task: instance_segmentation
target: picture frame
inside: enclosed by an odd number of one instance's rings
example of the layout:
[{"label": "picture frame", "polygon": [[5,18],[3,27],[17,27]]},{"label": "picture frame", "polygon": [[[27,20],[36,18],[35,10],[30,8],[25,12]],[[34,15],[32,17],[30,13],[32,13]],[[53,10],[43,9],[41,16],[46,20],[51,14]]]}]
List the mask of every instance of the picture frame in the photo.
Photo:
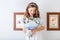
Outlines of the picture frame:
[{"label": "picture frame", "polygon": [[22,28],[20,21],[21,23],[20,19],[24,16],[24,12],[14,12],[14,30],[23,30],[23,26]]},{"label": "picture frame", "polygon": [[60,12],[47,12],[47,30],[60,30]]}]

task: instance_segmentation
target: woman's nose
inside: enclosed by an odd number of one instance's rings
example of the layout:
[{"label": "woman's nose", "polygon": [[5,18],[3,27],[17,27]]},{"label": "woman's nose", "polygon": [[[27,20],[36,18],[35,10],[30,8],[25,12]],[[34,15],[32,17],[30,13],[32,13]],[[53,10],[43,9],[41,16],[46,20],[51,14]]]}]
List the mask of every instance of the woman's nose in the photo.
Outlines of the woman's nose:
[{"label": "woman's nose", "polygon": [[34,13],[34,11],[30,12],[33,13]]}]

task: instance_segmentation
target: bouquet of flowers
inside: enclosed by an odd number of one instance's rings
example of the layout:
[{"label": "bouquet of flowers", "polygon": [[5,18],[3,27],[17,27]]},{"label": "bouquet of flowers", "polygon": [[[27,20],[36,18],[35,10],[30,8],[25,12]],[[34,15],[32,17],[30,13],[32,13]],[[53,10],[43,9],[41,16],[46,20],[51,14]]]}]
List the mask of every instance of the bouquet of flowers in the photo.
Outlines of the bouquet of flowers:
[{"label": "bouquet of flowers", "polygon": [[27,18],[24,22],[25,29],[26,27],[28,30],[32,30],[36,28],[37,28],[40,23],[39,21],[41,20],[37,20],[41,18],[38,18],[37,19],[35,18],[29,17],[31,18]]},{"label": "bouquet of flowers", "polygon": [[26,29],[26,37],[27,35],[29,39],[32,35],[31,30],[33,30],[39,26],[40,24],[40,18],[35,18],[31,17],[29,18],[25,18],[23,21],[23,25]]}]

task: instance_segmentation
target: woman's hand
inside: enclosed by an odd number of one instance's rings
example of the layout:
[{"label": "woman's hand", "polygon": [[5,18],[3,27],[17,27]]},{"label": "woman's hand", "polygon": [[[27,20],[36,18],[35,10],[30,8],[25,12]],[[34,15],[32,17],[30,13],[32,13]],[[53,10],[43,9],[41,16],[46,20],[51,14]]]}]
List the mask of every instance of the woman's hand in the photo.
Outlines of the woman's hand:
[{"label": "woman's hand", "polygon": [[23,32],[26,33],[26,29],[24,28],[23,27]]},{"label": "woman's hand", "polygon": [[36,32],[36,30],[31,30],[32,35],[34,35]]},{"label": "woman's hand", "polygon": [[31,30],[33,36],[36,32],[43,30],[44,28],[44,26],[39,26],[39,27],[33,30]]}]

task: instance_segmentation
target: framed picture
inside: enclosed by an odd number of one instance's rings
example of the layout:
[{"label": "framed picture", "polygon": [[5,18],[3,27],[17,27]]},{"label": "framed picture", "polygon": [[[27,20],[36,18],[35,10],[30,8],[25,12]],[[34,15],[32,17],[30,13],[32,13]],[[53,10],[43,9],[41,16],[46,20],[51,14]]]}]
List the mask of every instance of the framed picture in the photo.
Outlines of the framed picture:
[{"label": "framed picture", "polygon": [[23,27],[21,23],[21,18],[23,18],[24,14],[24,12],[15,12],[14,15],[14,30],[23,30]]},{"label": "framed picture", "polygon": [[47,12],[47,30],[60,30],[60,12]]}]

